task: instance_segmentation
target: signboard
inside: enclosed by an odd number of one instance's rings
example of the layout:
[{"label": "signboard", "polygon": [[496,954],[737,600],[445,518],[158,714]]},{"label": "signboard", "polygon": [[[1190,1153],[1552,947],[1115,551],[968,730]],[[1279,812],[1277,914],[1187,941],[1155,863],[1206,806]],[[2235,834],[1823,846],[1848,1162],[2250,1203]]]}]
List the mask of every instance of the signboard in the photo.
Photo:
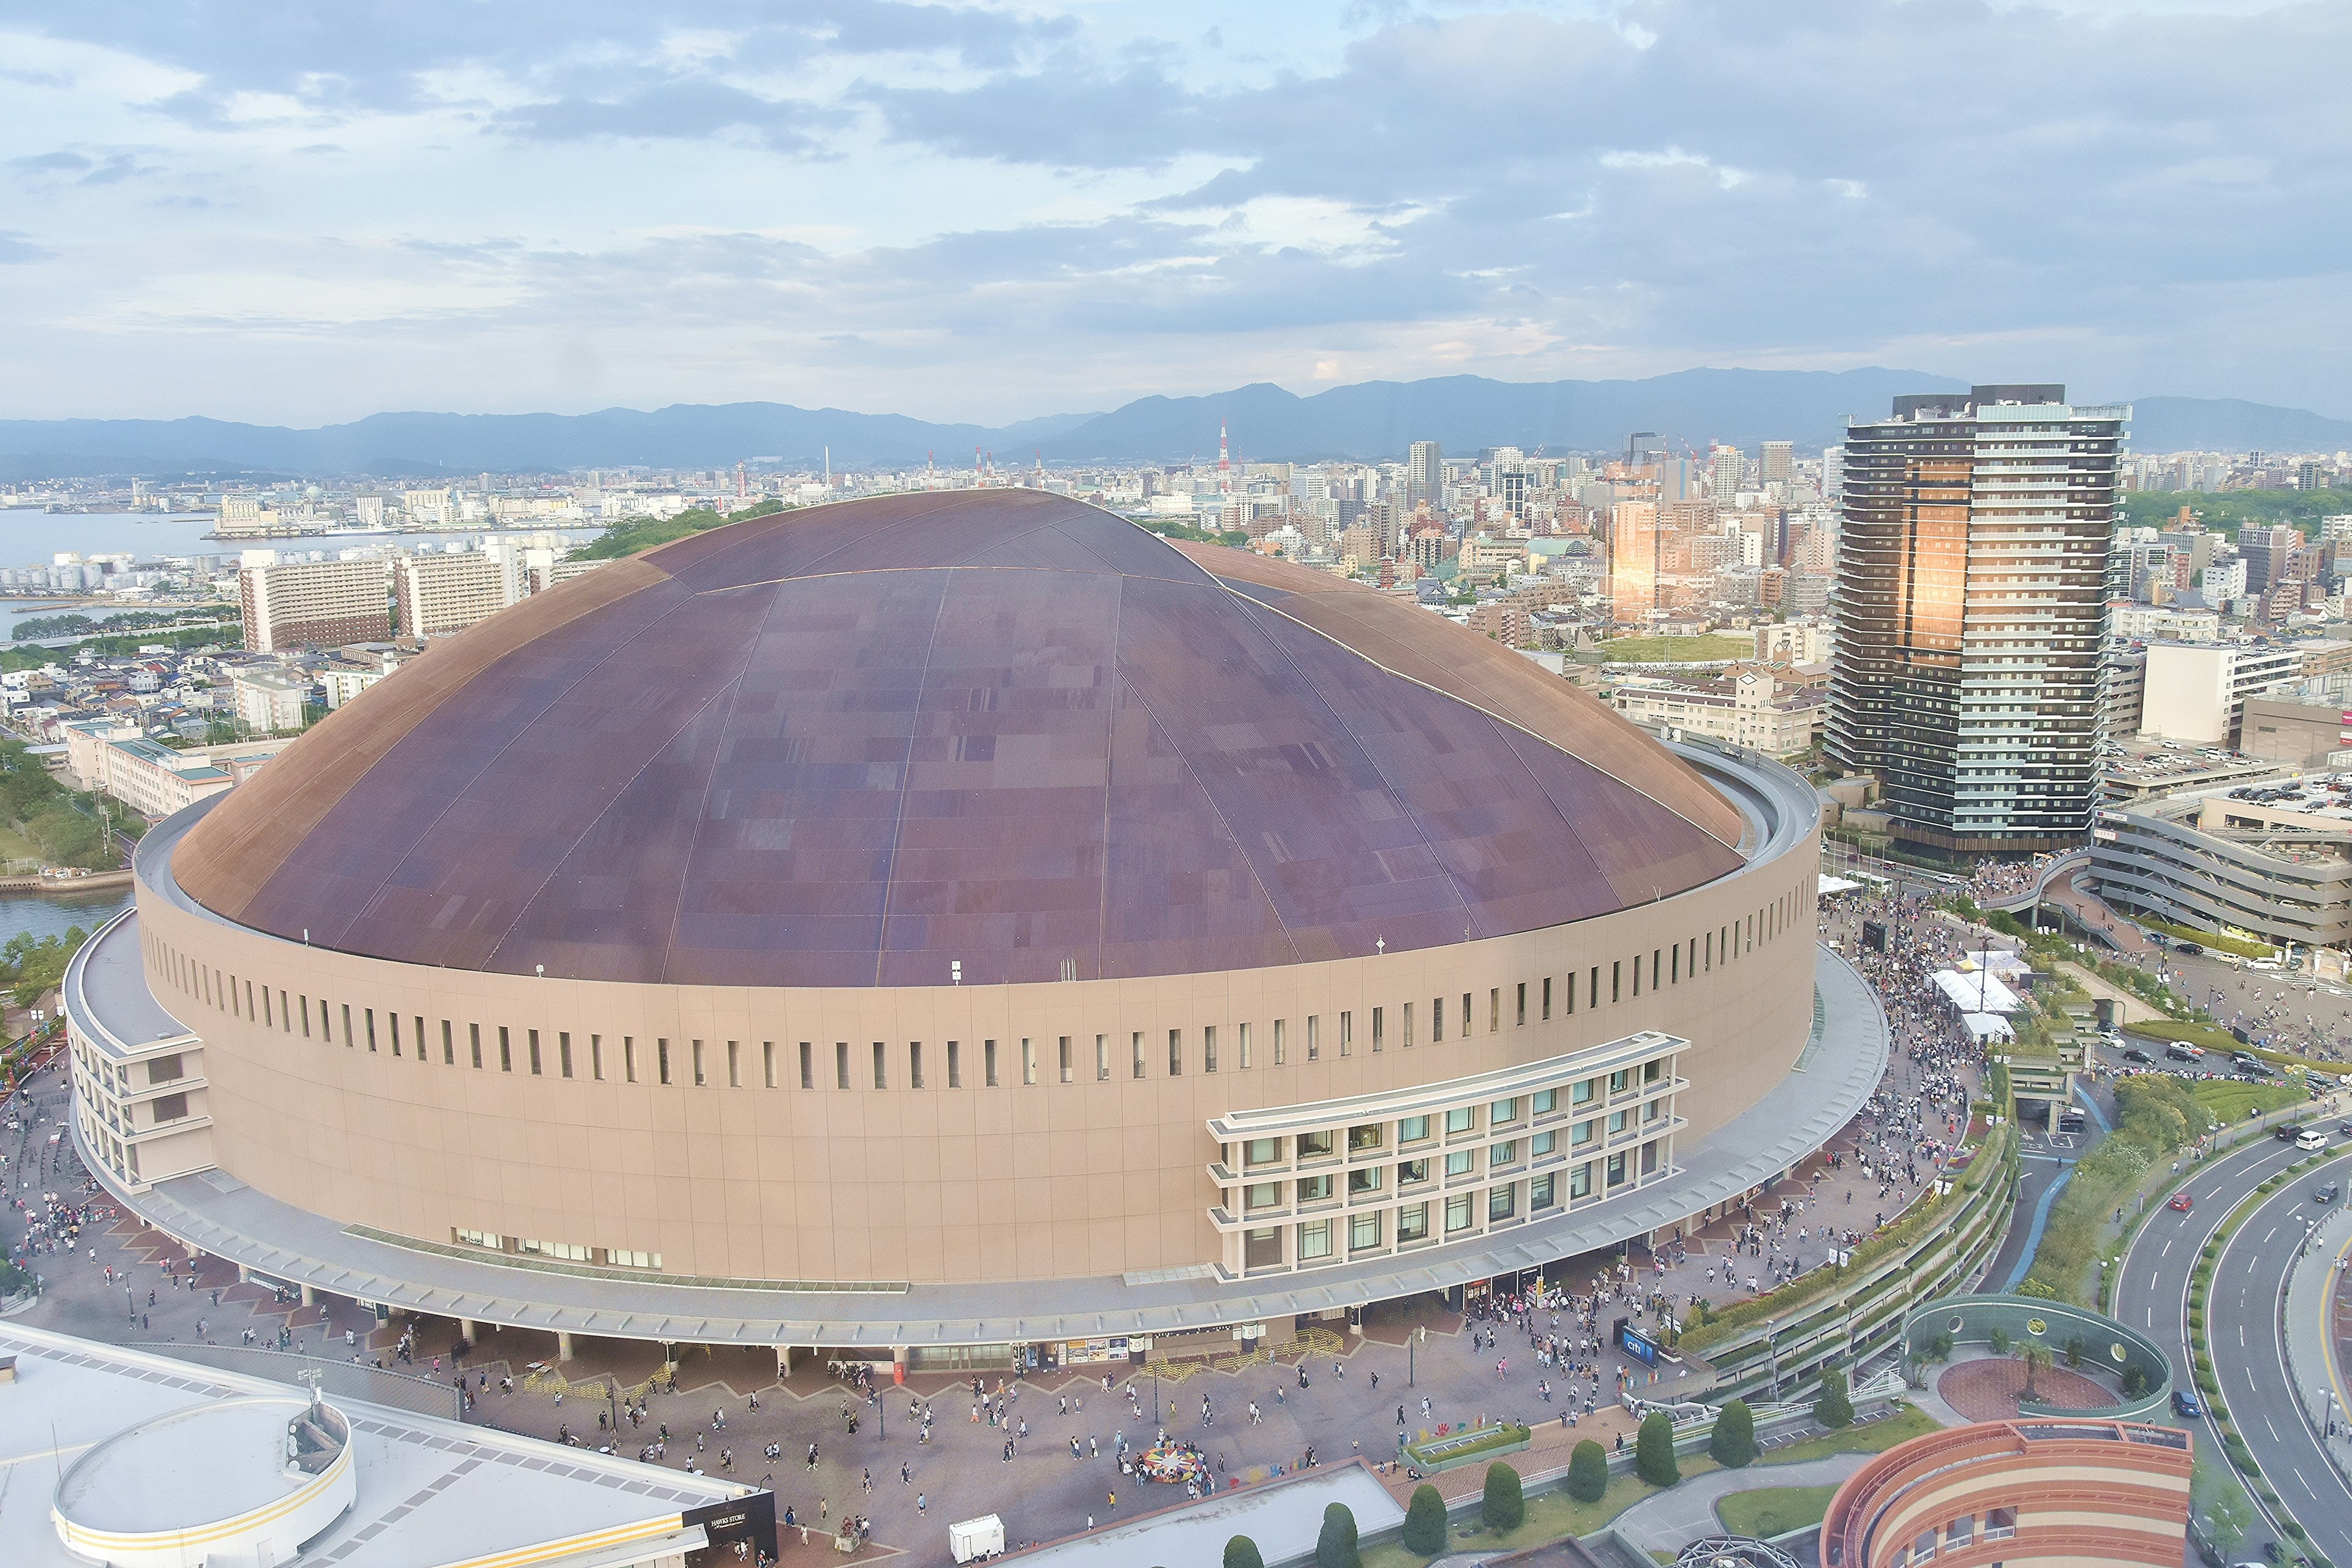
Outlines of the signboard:
[{"label": "signboard", "polygon": [[1660,1346],[1643,1332],[1633,1327],[1628,1318],[1619,1317],[1613,1320],[1612,1333],[1614,1343],[1628,1355],[1648,1366],[1655,1366],[1660,1352]]}]

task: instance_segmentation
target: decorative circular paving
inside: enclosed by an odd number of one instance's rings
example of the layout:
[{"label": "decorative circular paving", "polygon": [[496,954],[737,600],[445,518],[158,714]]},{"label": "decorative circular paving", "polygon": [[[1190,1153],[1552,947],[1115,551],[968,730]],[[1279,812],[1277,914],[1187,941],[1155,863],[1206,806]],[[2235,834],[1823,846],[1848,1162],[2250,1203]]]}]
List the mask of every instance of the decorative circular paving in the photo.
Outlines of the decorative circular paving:
[{"label": "decorative circular paving", "polygon": [[[2014,1420],[2020,1416],[2020,1396],[2025,1384],[2026,1363],[2016,1356],[1990,1356],[1963,1362],[1948,1368],[1937,1381],[1937,1393],[1959,1414],[1972,1421]],[[2062,1365],[2042,1367],[2034,1377],[2041,1405],[2065,1410],[2101,1410],[2114,1407],[2118,1395],[2091,1378]]]}]

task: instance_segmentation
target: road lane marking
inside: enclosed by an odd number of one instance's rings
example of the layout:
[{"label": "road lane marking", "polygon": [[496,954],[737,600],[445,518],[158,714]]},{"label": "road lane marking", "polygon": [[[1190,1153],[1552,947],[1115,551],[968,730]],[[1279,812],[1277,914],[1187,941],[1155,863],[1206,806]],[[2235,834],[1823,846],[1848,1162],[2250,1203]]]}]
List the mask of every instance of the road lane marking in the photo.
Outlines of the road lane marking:
[{"label": "road lane marking", "polygon": [[2170,1247],[2173,1244],[2172,1239],[2167,1239],[2159,1254],[2159,1258],[2168,1255]]}]

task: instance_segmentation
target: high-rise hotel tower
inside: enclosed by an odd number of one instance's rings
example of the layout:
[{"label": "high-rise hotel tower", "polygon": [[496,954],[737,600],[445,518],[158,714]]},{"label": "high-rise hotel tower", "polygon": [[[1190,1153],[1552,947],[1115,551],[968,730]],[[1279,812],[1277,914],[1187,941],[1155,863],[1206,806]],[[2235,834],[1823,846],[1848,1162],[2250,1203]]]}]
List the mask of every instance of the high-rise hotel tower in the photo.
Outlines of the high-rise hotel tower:
[{"label": "high-rise hotel tower", "polygon": [[1838,554],[1840,617],[1825,751],[1833,765],[1879,777],[1894,836],[1913,845],[1964,853],[2033,851],[2081,839],[2087,830],[2096,786],[2096,729],[2105,550],[2118,504],[2119,461],[2129,407],[2069,405],[2060,384],[1979,385],[1969,392],[1895,397],[1889,419],[1850,423],[1843,460],[1843,529]]}]

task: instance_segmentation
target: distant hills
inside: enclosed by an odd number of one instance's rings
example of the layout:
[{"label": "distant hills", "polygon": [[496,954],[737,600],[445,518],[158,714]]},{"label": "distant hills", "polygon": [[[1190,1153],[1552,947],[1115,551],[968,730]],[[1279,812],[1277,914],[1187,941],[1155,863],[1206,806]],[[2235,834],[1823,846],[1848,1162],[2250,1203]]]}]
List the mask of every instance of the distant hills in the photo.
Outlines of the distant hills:
[{"label": "distant hills", "polygon": [[[1700,453],[1717,440],[1751,448],[1764,439],[1790,439],[1807,451],[1838,440],[1847,416],[1882,416],[1895,394],[1961,389],[1967,383],[1912,371],[1870,368],[1838,373],[1700,369],[1636,380],[1512,383],[1469,375],[1339,386],[1304,397],[1265,383],[1203,397],[1144,397],[1106,413],[1058,415],[993,427],[767,403],[606,410],[581,416],[394,413],[307,430],[206,419],[0,421],[0,479],[14,481],[80,475],[251,471],[392,477],[630,467],[714,468],[751,458],[849,468],[921,463],[931,453],[943,467],[967,465],[975,447],[992,452],[999,466],[1022,467],[1034,460],[1176,463],[1214,455],[1222,420],[1238,461],[1401,458],[1409,441],[1434,438],[1451,455],[1509,444],[1531,452],[1618,451],[1629,431],[1652,431]],[[2352,421],[2235,400],[2158,396],[2137,400],[2132,445],[2140,450],[2331,450],[2352,446]]]}]

